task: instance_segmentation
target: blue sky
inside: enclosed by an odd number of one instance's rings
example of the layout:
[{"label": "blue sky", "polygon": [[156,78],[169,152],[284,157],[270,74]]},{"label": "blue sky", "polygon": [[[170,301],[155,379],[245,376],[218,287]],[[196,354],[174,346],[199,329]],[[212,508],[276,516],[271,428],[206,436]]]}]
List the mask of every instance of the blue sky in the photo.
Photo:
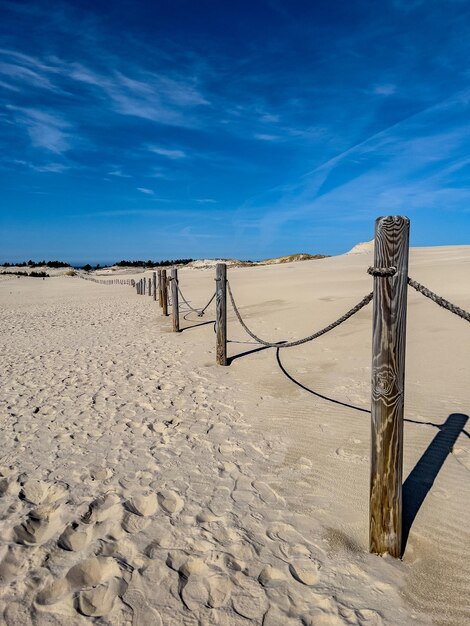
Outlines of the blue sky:
[{"label": "blue sky", "polygon": [[332,2],[162,0],[129,2],[96,0],[77,2],[0,2],[0,261],[45,257],[80,262],[99,262],[130,258],[219,257],[260,258],[298,252],[337,254],[372,236],[374,218],[384,214],[405,214],[411,218],[413,245],[470,244],[470,4],[465,0],[403,0]]}]

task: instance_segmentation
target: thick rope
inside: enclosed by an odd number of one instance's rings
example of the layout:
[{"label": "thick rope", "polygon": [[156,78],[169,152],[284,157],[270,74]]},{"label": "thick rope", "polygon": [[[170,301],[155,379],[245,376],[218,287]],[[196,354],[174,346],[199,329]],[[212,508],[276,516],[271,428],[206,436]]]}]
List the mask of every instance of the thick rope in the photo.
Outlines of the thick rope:
[{"label": "thick rope", "polygon": [[452,313],[456,315],[469,322],[470,322],[470,313],[451,303],[440,296],[439,296],[424,286],[410,278],[408,278],[408,284],[415,289],[415,290],[431,300],[443,308],[448,310]]},{"label": "thick rope", "polygon": [[368,268],[367,273],[373,276],[385,277],[389,276],[393,276],[396,272],[397,271],[396,267],[392,266],[388,268],[376,267],[370,267]]},{"label": "thick rope", "polygon": [[203,317],[207,308],[208,308],[214,299],[216,295],[216,291],[214,293],[206,305],[201,309],[195,308],[187,301],[182,292],[180,288],[178,283],[177,287],[180,295],[185,304],[187,305],[190,310],[198,314],[198,317]]},{"label": "thick rope", "polygon": [[301,339],[289,342],[284,341],[274,342],[269,342],[262,339],[255,335],[246,325],[242,318],[235,302],[229,282],[227,280],[227,287],[232,306],[238,320],[246,332],[257,342],[268,347],[285,348],[301,345],[317,338],[327,333],[335,328],[351,317],[368,304],[372,300],[373,296],[372,292],[367,295],[355,306],[334,322],[313,334]]}]

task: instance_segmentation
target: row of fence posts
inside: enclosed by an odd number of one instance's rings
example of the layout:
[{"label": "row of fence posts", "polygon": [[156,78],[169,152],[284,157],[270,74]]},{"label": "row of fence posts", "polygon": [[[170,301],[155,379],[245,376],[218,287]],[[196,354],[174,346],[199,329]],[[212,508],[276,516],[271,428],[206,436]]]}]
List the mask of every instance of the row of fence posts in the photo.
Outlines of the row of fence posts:
[{"label": "row of fence posts", "polygon": [[[372,430],[371,449],[369,531],[369,546],[371,552],[379,554],[387,553],[394,557],[400,557],[402,553],[402,487],[404,396],[405,352],[408,268],[409,236],[409,221],[407,217],[392,216],[377,219],[375,233],[374,264],[376,268],[397,268],[393,275],[374,275],[373,300],[373,315],[371,419]],[[173,332],[179,332],[178,274],[177,269],[172,269],[169,280],[165,269],[153,273],[152,281],[143,278],[134,283],[139,295],[151,294],[153,284],[153,299],[158,297],[163,316],[168,316],[168,284],[171,283]],[[222,366],[228,365],[227,354],[227,265],[219,262],[216,267],[216,363]]]}]

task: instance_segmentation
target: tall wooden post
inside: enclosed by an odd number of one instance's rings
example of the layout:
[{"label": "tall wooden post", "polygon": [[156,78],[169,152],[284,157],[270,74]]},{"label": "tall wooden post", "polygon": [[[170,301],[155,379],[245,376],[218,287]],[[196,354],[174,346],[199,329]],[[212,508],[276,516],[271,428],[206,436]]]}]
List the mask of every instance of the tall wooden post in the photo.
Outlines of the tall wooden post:
[{"label": "tall wooden post", "polygon": [[148,295],[150,296],[152,295],[151,290],[152,292],[151,287],[151,279],[149,276],[148,281]]},{"label": "tall wooden post", "polygon": [[153,300],[156,301],[157,297],[157,276],[155,271],[154,270],[152,278],[153,280]]},{"label": "tall wooden post", "polygon": [[227,329],[227,310],[226,287],[226,264],[222,263],[216,264],[216,361],[218,365],[227,366],[227,343],[226,339]]},{"label": "tall wooden post", "polygon": [[[381,554],[388,553],[394,557],[400,557],[402,552],[402,486],[405,356],[409,233],[409,219],[404,216],[379,217],[376,221],[374,263],[375,267],[374,282],[373,315],[372,392],[372,416],[369,539],[370,552]],[[380,269],[397,268],[393,275],[381,274]]]},{"label": "tall wooden post", "polygon": [[176,268],[171,269],[171,283],[172,305],[172,312],[173,332],[179,332],[180,329],[179,324],[179,312],[178,289],[178,272]]},{"label": "tall wooden post", "polygon": [[159,302],[159,306],[163,308],[162,283],[162,271],[160,268],[157,272],[158,276],[158,288]]},{"label": "tall wooden post", "polygon": [[168,298],[167,281],[166,270],[161,270],[161,284],[162,306],[162,312],[163,316],[168,316]]}]

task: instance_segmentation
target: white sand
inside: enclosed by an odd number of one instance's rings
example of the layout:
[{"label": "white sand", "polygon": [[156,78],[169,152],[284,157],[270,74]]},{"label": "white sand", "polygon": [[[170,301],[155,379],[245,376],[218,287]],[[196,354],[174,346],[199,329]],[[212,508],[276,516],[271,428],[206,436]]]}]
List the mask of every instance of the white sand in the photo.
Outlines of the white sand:
[{"label": "white sand", "polygon": [[[405,477],[409,474],[435,437],[441,434],[415,471],[414,491],[429,490],[413,522],[403,561],[367,554],[370,415],[313,394],[291,381],[279,367],[274,350],[262,350],[233,361],[229,368],[216,367],[212,323],[173,335],[170,318],[164,319],[150,296],[138,297],[129,286],[104,286],[63,276],[45,280],[25,278],[0,281],[1,329],[0,584],[0,621],[10,626],[84,624],[148,626],[152,625],[295,626],[470,624],[470,424],[454,443],[448,429],[438,430],[451,414],[469,414],[468,370],[470,325],[410,291],[405,416]],[[280,339],[304,336],[336,318],[371,289],[371,278],[364,272],[372,260],[368,252],[315,261],[229,270],[229,279],[247,321],[263,338]],[[281,363],[290,376],[313,392],[367,411],[370,391],[371,305],[345,324],[316,342],[281,352]],[[469,310],[470,246],[412,250],[409,275]],[[215,286],[212,271],[180,270],[181,288],[196,305],[204,305]],[[229,316],[230,356],[257,348]],[[191,313],[181,327],[202,321]],[[433,470],[443,464],[433,482]]]}]

